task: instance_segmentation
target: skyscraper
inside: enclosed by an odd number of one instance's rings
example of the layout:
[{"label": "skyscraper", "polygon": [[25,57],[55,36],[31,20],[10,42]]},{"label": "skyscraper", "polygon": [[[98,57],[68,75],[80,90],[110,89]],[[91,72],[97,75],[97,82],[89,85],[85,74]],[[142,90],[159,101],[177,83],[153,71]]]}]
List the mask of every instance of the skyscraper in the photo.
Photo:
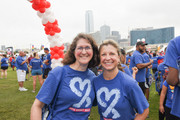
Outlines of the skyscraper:
[{"label": "skyscraper", "polygon": [[104,25],[100,27],[101,40],[104,41],[106,39],[108,39],[106,38],[110,36],[110,26],[106,25]]},{"label": "skyscraper", "polygon": [[94,32],[94,27],[93,16],[93,12],[91,10],[87,10],[85,16],[85,32],[88,33]]}]

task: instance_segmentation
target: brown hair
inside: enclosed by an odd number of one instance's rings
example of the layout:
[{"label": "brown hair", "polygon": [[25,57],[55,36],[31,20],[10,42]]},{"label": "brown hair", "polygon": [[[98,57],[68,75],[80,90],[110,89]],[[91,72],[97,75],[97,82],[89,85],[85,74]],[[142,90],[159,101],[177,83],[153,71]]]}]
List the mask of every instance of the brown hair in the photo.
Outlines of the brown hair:
[{"label": "brown hair", "polygon": [[68,65],[73,64],[76,60],[75,55],[74,57],[74,52],[76,48],[78,40],[82,38],[88,40],[92,47],[93,51],[93,56],[88,65],[88,68],[91,68],[96,66],[99,65],[99,56],[98,47],[95,41],[90,35],[82,33],[79,33],[74,39],[72,42],[72,45],[71,43],[70,47],[65,55],[65,56],[62,62],[64,65]]},{"label": "brown hair", "polygon": [[7,55],[5,54],[3,54],[3,57],[7,58]]},{"label": "brown hair", "polygon": [[[118,54],[120,57],[119,47],[117,43],[113,40],[104,40],[102,44],[100,45],[99,49],[99,53],[100,53],[103,46],[111,45],[115,48],[116,48]],[[124,67],[122,67],[120,61],[117,66],[119,70],[123,71],[124,72],[123,68],[124,70]]]}]

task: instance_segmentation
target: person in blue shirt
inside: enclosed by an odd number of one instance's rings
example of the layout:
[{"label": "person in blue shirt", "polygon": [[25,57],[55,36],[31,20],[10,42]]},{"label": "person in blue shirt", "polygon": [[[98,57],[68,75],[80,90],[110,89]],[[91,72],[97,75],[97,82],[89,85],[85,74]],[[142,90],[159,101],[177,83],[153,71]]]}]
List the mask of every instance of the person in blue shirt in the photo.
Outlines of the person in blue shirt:
[{"label": "person in blue shirt", "polygon": [[[169,85],[166,81],[166,79],[163,84],[162,90],[160,96],[160,98],[159,109],[162,114],[165,113],[166,120],[176,120],[176,117],[170,113],[172,105],[173,96],[174,90],[174,86]],[[163,105],[164,103],[165,101],[165,106]],[[166,101],[165,99],[166,96]]]},{"label": "person in blue shirt", "polygon": [[158,63],[157,59],[158,57],[154,51],[153,56],[151,59],[153,60],[152,69],[154,75],[157,70]]},{"label": "person in blue shirt", "polygon": [[[150,68],[153,66],[151,65],[150,65],[146,67],[146,74],[145,87],[145,95],[147,100],[149,101],[149,86],[150,88],[149,80],[150,72]],[[145,63],[149,63],[150,62],[150,58],[149,54],[146,53],[149,53],[145,50],[143,54],[143,55],[145,62]]]},{"label": "person in blue shirt", "polygon": [[127,65],[126,64],[126,53],[124,49],[120,49],[119,52],[120,50],[120,61],[121,63],[120,70],[124,69],[122,70],[127,74],[131,76],[135,79],[136,75],[138,71],[137,67],[133,67],[132,69],[133,71],[132,75]]},{"label": "person in blue shirt", "polygon": [[5,79],[7,79],[7,75],[8,63],[8,59],[6,54],[3,54],[3,58],[1,60],[1,78],[2,80],[4,75]]},{"label": "person in blue shirt", "polygon": [[39,56],[36,52],[32,54],[35,56],[33,57],[35,58],[31,59],[30,64],[29,64],[32,71],[31,72],[33,79],[33,91],[32,91],[34,94],[36,87],[36,82],[37,76],[40,83],[41,87],[43,83],[42,74],[42,69],[43,65],[42,61],[39,57]]},{"label": "person in blue shirt", "polygon": [[169,72],[167,78],[167,82],[170,86],[171,85],[175,86],[174,93],[173,101],[172,103],[171,114],[175,115],[176,116],[180,119],[180,36],[179,36],[175,38],[170,41],[167,48],[165,56],[165,60],[164,63],[168,66],[169,70]]},{"label": "person in blue shirt", "polygon": [[22,91],[27,91],[26,87],[25,89],[24,87],[24,83],[26,76],[27,67],[27,63],[26,63],[28,59],[24,59],[24,53],[25,52],[21,51],[20,50],[19,55],[16,60],[16,66],[17,70],[16,68],[18,82],[19,84],[19,90]]},{"label": "person in blue shirt", "polygon": [[14,71],[15,65],[15,57],[13,55],[12,60],[12,62],[11,63],[13,71]]},{"label": "person in blue shirt", "polygon": [[136,75],[136,80],[139,84],[139,85],[141,88],[143,92],[144,94],[145,92],[145,88],[146,90],[145,86],[146,72],[146,67],[147,67],[153,63],[153,60],[149,60],[151,61],[147,63],[146,64],[144,58],[142,54],[144,53],[145,49],[145,45],[146,45],[148,44],[141,41],[140,41],[136,43],[136,49],[133,54],[130,62],[130,66],[129,68],[132,74],[132,69],[133,67],[137,67],[138,69],[138,73]]},{"label": "person in blue shirt", "polygon": [[55,105],[53,112],[52,119],[55,120],[88,120],[88,118],[95,96],[94,90],[92,85],[92,81],[95,76],[95,75],[89,68],[95,67],[99,64],[98,47],[95,42],[95,41],[90,35],[82,33],[79,33],[74,39],[62,62],[65,65],[62,67],[57,67],[52,70],[49,74],[43,85],[40,90],[31,109],[31,120],[37,119],[41,120],[42,107],[46,104],[50,104],[54,97],[57,89],[58,84],[60,81],[60,91],[57,98]]},{"label": "person in blue shirt", "polygon": [[100,116],[100,120],[145,120],[149,112],[149,105],[140,87],[139,87],[137,82],[130,76],[123,72],[118,69],[118,65],[120,61],[120,55],[118,49],[118,45],[115,41],[111,40],[106,40],[100,45],[99,49],[100,57],[100,64],[102,65],[103,69],[103,73],[98,76],[94,78],[93,82],[94,88],[96,95],[98,107],[98,109]]},{"label": "person in blue shirt", "polygon": [[132,52],[131,53],[130,51],[126,57],[126,64],[129,65],[132,57]]},{"label": "person in blue shirt", "polygon": [[45,56],[45,60],[43,61],[45,65],[44,75],[43,76],[44,78],[42,79],[46,79],[48,75],[49,71],[51,71],[52,67],[51,69],[51,54],[49,53],[49,49],[48,48],[44,48]]}]

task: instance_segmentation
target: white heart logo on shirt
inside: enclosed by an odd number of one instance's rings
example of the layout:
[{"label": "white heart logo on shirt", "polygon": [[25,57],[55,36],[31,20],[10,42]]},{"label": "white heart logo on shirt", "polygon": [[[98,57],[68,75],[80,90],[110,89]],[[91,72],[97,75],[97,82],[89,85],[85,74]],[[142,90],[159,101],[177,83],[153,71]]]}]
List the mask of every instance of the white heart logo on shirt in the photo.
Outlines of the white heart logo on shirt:
[{"label": "white heart logo on shirt", "polygon": [[[120,115],[117,110],[114,109],[115,106],[119,100],[120,96],[120,90],[116,89],[113,89],[109,92],[108,88],[104,87],[100,88],[97,92],[97,100],[100,105],[105,108],[108,108],[102,113],[104,117],[107,117],[111,112],[113,115],[113,117],[111,118],[116,119],[120,117]],[[112,102],[111,102],[109,106],[107,106],[107,103],[114,94],[115,96],[115,97]],[[104,102],[103,101],[100,96],[101,96],[102,93],[105,93],[105,100],[107,102]]]},{"label": "white heart logo on shirt", "polygon": [[[79,77],[73,77],[75,78],[71,79],[70,83],[70,87],[73,93],[74,92],[78,97],[82,97],[82,98],[79,103],[73,104],[74,107],[79,108],[80,108],[85,101],[88,103],[84,106],[87,107],[90,105],[91,105],[91,100],[89,96],[89,95],[91,91],[91,81],[89,79],[85,79],[83,82],[82,79]],[[83,94],[82,90],[83,92],[86,85],[88,86],[84,95],[83,97]],[[81,91],[78,90],[75,85],[77,83],[78,83],[80,88],[79,88]]]}]

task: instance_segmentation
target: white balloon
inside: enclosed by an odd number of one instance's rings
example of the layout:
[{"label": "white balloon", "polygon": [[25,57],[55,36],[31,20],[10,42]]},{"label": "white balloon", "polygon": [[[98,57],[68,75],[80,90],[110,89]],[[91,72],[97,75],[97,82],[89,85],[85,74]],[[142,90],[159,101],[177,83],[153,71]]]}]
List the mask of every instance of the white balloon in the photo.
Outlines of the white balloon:
[{"label": "white balloon", "polygon": [[60,64],[63,59],[61,58],[60,58],[59,57],[58,61]]},{"label": "white balloon", "polygon": [[144,42],[145,42],[145,38],[142,38],[141,41]]},{"label": "white balloon", "polygon": [[56,22],[55,21],[55,17],[53,16],[49,18],[48,21],[52,23]]},{"label": "white balloon", "polygon": [[54,37],[57,38],[61,37],[60,36],[60,33],[55,33]]},{"label": "white balloon", "polygon": [[33,0],[28,0],[30,2]]},{"label": "white balloon", "polygon": [[54,36],[48,35],[47,37],[49,41],[50,39],[50,41],[54,39]]},{"label": "white balloon", "polygon": [[48,20],[47,18],[43,16],[42,19],[42,24],[47,24]]},{"label": "white balloon", "polygon": [[47,10],[46,8],[45,14],[46,16],[50,15],[54,15],[54,14],[51,9],[52,8],[48,8]]},{"label": "white balloon", "polygon": [[41,19],[43,17],[44,13],[42,13],[38,11],[37,10],[37,14]]},{"label": "white balloon", "polygon": [[137,39],[137,42],[142,41],[139,39]]},{"label": "white balloon", "polygon": [[51,62],[54,63],[57,61],[54,59],[52,59]]}]

